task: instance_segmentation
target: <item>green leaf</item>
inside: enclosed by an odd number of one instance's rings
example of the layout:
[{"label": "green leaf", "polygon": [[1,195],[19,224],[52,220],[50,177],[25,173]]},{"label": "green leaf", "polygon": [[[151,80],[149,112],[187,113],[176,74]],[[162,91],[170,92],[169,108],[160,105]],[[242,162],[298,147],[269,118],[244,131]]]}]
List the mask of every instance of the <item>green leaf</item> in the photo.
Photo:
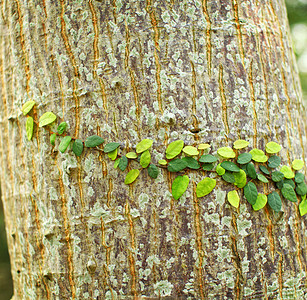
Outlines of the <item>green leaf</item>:
[{"label": "green leaf", "polygon": [[61,141],[58,148],[60,152],[61,151],[63,153],[65,152],[69,145],[72,139],[72,137],[70,136],[65,136]]},{"label": "green leaf", "polygon": [[212,170],[214,166],[212,163],[206,163],[202,165],[203,170],[208,171]]},{"label": "green leaf", "polygon": [[303,182],[304,183],[299,183],[296,188],[295,190],[298,195],[303,196],[307,194],[307,185]]},{"label": "green leaf", "polygon": [[57,131],[60,135],[64,133],[67,128],[68,124],[65,122],[61,122],[57,128]]},{"label": "green leaf", "polygon": [[303,199],[299,205],[299,209],[301,217],[302,216],[306,214],[307,212],[307,199],[304,199],[304,201]]},{"label": "green leaf", "polygon": [[259,168],[264,174],[269,175],[270,175],[270,171],[264,166],[260,165]]},{"label": "green leaf", "polygon": [[107,154],[109,158],[113,161],[117,158],[118,151],[117,147],[116,149],[108,153]]},{"label": "green leaf", "polygon": [[23,115],[27,115],[32,109],[35,104],[35,101],[30,100],[23,104],[22,108],[21,108]]},{"label": "green leaf", "polygon": [[72,149],[76,156],[81,156],[81,155],[83,151],[84,146],[82,140],[78,139],[76,139],[73,144]]},{"label": "green leaf", "polygon": [[163,159],[162,159],[157,162],[162,165],[167,165],[167,161]]},{"label": "green leaf", "polygon": [[50,141],[51,145],[55,145],[56,135],[55,133],[54,133],[50,135]]},{"label": "green leaf", "polygon": [[29,141],[31,141],[33,135],[34,125],[34,121],[32,117],[27,117],[26,124],[26,134]]},{"label": "green leaf", "polygon": [[120,145],[120,143],[114,142],[106,144],[103,150],[106,153],[112,152],[113,151],[119,147]]},{"label": "green leaf", "polygon": [[153,142],[153,140],[149,139],[144,139],[136,145],[136,153],[141,153],[147,150],[152,146]]},{"label": "green leaf", "polygon": [[248,182],[248,183],[244,188],[244,195],[248,202],[252,205],[254,205],[256,202],[258,194],[257,188],[253,182]]},{"label": "green leaf", "polygon": [[120,157],[119,159],[116,159],[114,163],[114,168],[115,170],[118,166],[120,161]]},{"label": "green leaf", "polygon": [[292,169],[296,170],[300,170],[304,167],[304,163],[303,161],[299,159],[295,159],[292,163]]},{"label": "green leaf", "polygon": [[305,178],[304,174],[303,174],[299,172],[298,171],[295,175],[295,178],[294,179],[296,183],[300,183],[304,182]]},{"label": "green leaf", "polygon": [[149,151],[147,150],[143,152],[140,159],[140,163],[143,168],[145,168],[150,164],[151,160],[151,155]]},{"label": "green leaf", "polygon": [[168,145],[168,146],[166,150],[166,157],[167,159],[171,159],[175,157],[180,154],[182,150],[184,145],[184,141],[182,140],[177,140],[172,142]]},{"label": "green leaf", "polygon": [[39,119],[39,127],[42,127],[50,124],[54,122],[56,119],[57,118],[56,115],[51,112],[47,112],[43,114]]},{"label": "green leaf", "polygon": [[210,145],[206,143],[203,143],[198,146],[198,150],[204,150],[210,148]]},{"label": "green leaf", "polygon": [[256,148],[252,149],[249,153],[252,155],[252,159],[257,162],[265,162],[269,159],[268,158],[264,153],[262,150]]},{"label": "green leaf", "polygon": [[235,183],[235,178],[233,174],[234,173],[232,173],[228,171],[226,171],[225,174],[222,175],[222,179],[229,183]]},{"label": "green leaf", "polygon": [[257,178],[257,175],[256,170],[253,163],[249,163],[247,166],[247,172],[250,178],[255,179]]},{"label": "green leaf", "polygon": [[275,183],[277,188],[281,190],[284,184],[284,180],[282,180],[280,181]]},{"label": "green leaf", "polygon": [[217,150],[217,152],[221,157],[226,158],[234,158],[236,155],[232,148],[228,147],[222,147]]},{"label": "green leaf", "polygon": [[91,135],[93,136],[89,136],[85,141],[85,147],[95,147],[101,145],[104,141],[105,140],[101,137],[96,135]]},{"label": "green leaf", "polygon": [[216,173],[220,176],[224,175],[225,173],[225,169],[221,167],[221,163],[219,163],[216,168]]},{"label": "green leaf", "polygon": [[234,178],[235,180],[234,184],[239,188],[243,188],[246,184],[247,181],[246,174],[243,170],[240,170],[240,172],[233,173]]},{"label": "green leaf", "polygon": [[257,197],[256,202],[253,206],[253,208],[256,212],[257,211],[261,209],[266,205],[267,201],[267,196],[264,194],[259,193]]},{"label": "green leaf", "polygon": [[239,155],[237,159],[237,163],[242,164],[246,164],[250,162],[252,158],[252,155],[249,153],[243,153]]},{"label": "green leaf", "polygon": [[134,152],[128,152],[126,155],[127,158],[132,159],[136,159],[138,157],[136,153]]},{"label": "green leaf", "polygon": [[148,175],[153,178],[156,179],[159,173],[158,168],[157,169],[156,165],[152,164],[150,164],[147,170],[148,170]]},{"label": "green leaf", "polygon": [[274,182],[278,182],[284,179],[284,174],[282,172],[278,171],[274,171],[274,173],[273,171],[271,177]]},{"label": "green leaf", "polygon": [[261,174],[257,174],[257,179],[260,181],[264,183],[268,183],[269,182],[267,178],[263,175]]},{"label": "green leaf", "polygon": [[200,167],[200,165],[197,160],[191,157],[185,157],[181,159],[187,162],[187,167],[191,169],[199,169]]},{"label": "green leaf", "polygon": [[179,159],[175,159],[171,161],[170,161],[167,168],[169,170],[167,171],[173,172],[177,172],[181,171],[187,167],[187,162],[185,160]]},{"label": "green leaf", "polygon": [[139,171],[138,169],[133,169],[131,170],[130,170],[126,176],[125,181],[124,183],[128,185],[129,184],[133,183],[137,178],[138,177],[140,172]]},{"label": "green leaf", "polygon": [[284,184],[282,190],[281,188],[281,192],[285,199],[289,200],[293,202],[297,202],[297,199],[296,194],[293,188],[293,187],[288,184]]},{"label": "green leaf", "polygon": [[199,152],[196,147],[190,146],[185,146],[182,150],[184,153],[190,156],[194,156],[199,154]]},{"label": "green leaf", "polygon": [[267,153],[272,154],[278,153],[282,148],[280,145],[275,142],[270,142],[266,144],[265,149]]},{"label": "green leaf", "polygon": [[268,203],[271,208],[276,212],[279,212],[281,210],[282,206],[281,198],[277,192],[274,191],[268,195]]},{"label": "green leaf", "polygon": [[236,190],[232,190],[234,191],[229,191],[227,195],[227,199],[230,204],[236,208],[240,207],[239,206],[240,200],[240,198]]},{"label": "green leaf", "polygon": [[118,166],[121,171],[124,171],[126,168],[128,164],[128,160],[126,156],[121,156],[119,159],[119,161]]},{"label": "green leaf", "polygon": [[218,158],[210,154],[206,154],[208,155],[202,155],[199,160],[199,162],[206,163],[213,163],[217,161],[218,159]]},{"label": "green leaf", "polygon": [[208,177],[206,177],[198,183],[196,189],[196,193],[197,197],[203,197],[207,195],[212,192],[212,191],[216,185],[216,180]]},{"label": "green leaf", "polygon": [[229,161],[224,161],[221,163],[221,167],[225,169],[226,170],[233,172],[240,172],[240,168],[234,163]]},{"label": "green leaf", "polygon": [[290,167],[286,166],[284,166],[280,169],[280,173],[281,172],[284,174],[285,178],[291,179],[295,177],[295,175]]},{"label": "green leaf", "polygon": [[281,161],[281,158],[279,156],[273,155],[275,156],[271,156],[268,160],[268,167],[271,168],[276,168],[280,165]]},{"label": "green leaf", "polygon": [[186,175],[182,176],[177,176],[174,180],[172,184],[172,194],[175,200],[178,200],[183,194],[186,190],[188,186],[189,182],[189,177]]},{"label": "green leaf", "polygon": [[284,182],[284,184],[288,184],[293,187],[294,190],[295,188],[295,182],[291,179],[285,179]]},{"label": "green leaf", "polygon": [[234,143],[233,148],[237,149],[241,149],[247,147],[249,144],[250,143],[244,140],[238,139],[240,140],[236,140]]}]

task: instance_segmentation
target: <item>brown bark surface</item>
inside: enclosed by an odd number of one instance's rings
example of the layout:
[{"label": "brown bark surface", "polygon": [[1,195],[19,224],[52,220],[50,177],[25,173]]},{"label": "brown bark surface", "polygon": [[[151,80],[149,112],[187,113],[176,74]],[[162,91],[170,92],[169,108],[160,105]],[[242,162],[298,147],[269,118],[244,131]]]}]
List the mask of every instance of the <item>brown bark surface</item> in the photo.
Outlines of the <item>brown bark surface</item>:
[{"label": "brown bark surface", "polygon": [[49,132],[41,128],[37,129],[31,142],[26,139],[25,118],[19,109],[28,99],[37,102],[33,115],[36,120],[46,111],[51,111],[70,124],[68,132],[76,138],[84,139],[93,134],[99,134],[108,142],[121,142],[129,152],[143,138],[154,139],[152,158],[155,163],[164,156],[165,146],[174,139],[182,139],[188,144],[210,143],[213,151],[222,146],[230,146],[238,138],[249,140],[251,146],[263,149],[267,141],[275,141],[282,145],[283,163],[289,165],[294,158],[307,159],[306,115],[292,49],[284,1],[280,0],[257,1],[227,0],[210,1],[184,0],[139,1],[107,0],[103,1],[85,0],[0,0],[0,76],[1,80],[0,139],[1,187],[14,286],[14,299],[106,299],[148,297],[162,297],[198,299],[302,299],[306,296],[306,218],[299,216],[298,204],[283,201],[283,212],[275,214],[268,207],[256,213],[243,197],[238,211],[226,202],[226,192],[232,187],[219,181],[213,193],[203,198],[196,198],[195,185],[206,175],[193,172],[189,174],[191,181],[186,194],[177,202],[171,197],[170,188],[174,175],[162,170],[157,180],[151,179],[144,170],[132,186],[123,185],[126,172],[117,171],[107,156],[98,151],[87,149],[79,159],[70,150],[63,155],[49,144]]}]

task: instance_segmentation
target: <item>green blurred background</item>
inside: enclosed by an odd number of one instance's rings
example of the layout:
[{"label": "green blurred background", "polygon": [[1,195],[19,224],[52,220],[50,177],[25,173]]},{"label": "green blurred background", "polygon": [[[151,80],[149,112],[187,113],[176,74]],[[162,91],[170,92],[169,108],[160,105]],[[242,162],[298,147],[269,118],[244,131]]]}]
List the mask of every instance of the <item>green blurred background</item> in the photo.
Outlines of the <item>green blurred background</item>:
[{"label": "green blurred background", "polygon": [[[295,53],[297,58],[300,75],[303,91],[303,95],[307,104],[307,0],[286,0],[288,12],[289,21],[291,26],[292,38],[294,46]],[[6,238],[4,226],[4,219],[1,202],[0,207],[0,300],[7,300],[11,298],[12,294],[12,284],[10,270],[9,256],[7,250]]]}]

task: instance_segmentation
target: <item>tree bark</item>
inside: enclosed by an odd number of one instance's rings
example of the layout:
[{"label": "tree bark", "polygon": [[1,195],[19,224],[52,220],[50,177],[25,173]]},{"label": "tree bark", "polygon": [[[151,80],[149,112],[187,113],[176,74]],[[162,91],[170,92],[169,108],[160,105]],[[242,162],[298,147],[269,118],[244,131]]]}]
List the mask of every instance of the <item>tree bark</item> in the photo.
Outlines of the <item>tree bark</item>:
[{"label": "tree bark", "polygon": [[182,139],[188,144],[210,143],[213,151],[222,146],[231,146],[236,139],[247,139],[252,147],[263,149],[267,141],[275,141],[282,145],[283,163],[289,165],[294,158],[306,159],[306,115],[292,49],[284,0],[252,1],[230,0],[209,1],[205,0],[118,1],[70,0],[0,0],[1,8],[0,54],[1,100],[0,120],[1,186],[14,288],[14,299],[104,299],[148,297],[164,297],[198,299],[302,299],[306,296],[306,219],[299,216],[298,204],[283,202],[283,212],[275,214],[267,207],[256,213],[242,196],[239,210],[233,208],[226,202],[226,193],[231,187],[219,180],[213,193],[200,199],[195,196],[195,185],[206,175],[189,172],[190,184],[185,195],[177,201],[172,198],[170,188],[174,175],[162,170],[157,180],[153,180],[143,171],[137,181],[130,186],[124,185],[125,172],[115,170],[111,161],[101,152],[89,149],[78,159],[71,150],[63,154],[53,149],[49,142],[49,132],[41,128],[37,129],[31,142],[26,139],[25,124],[20,108],[29,99],[38,103],[33,114],[36,121],[45,111],[52,111],[69,124],[69,134],[82,140],[95,133],[109,142],[118,141],[129,151],[143,138],[154,139],[152,158],[156,162],[163,157],[166,145],[176,139]]}]

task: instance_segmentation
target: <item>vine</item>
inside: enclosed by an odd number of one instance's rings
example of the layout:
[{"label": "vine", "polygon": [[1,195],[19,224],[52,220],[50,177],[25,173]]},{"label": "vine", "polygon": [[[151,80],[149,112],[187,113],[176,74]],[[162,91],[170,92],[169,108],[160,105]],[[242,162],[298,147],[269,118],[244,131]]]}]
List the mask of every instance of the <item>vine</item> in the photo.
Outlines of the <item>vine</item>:
[{"label": "vine", "polygon": [[[240,197],[237,190],[243,190],[243,195],[256,212],[268,204],[276,213],[282,209],[282,198],[296,203],[300,199],[299,209],[301,217],[307,213],[307,187],[304,174],[298,171],[304,167],[304,162],[299,159],[295,159],[290,166],[281,166],[281,159],[277,154],[282,148],[278,143],[271,141],[266,144],[265,151],[255,148],[246,153],[241,151],[249,146],[249,142],[242,140],[234,141],[233,148],[227,147],[218,148],[216,155],[209,154],[210,144],[204,143],[197,146],[185,146],[183,140],[177,140],[170,143],[167,147],[165,153],[166,159],[159,160],[158,166],[151,161],[150,150],[154,141],[150,139],[144,139],[137,144],[134,152],[129,152],[124,155],[119,153],[121,143],[111,142],[105,145],[102,150],[100,146],[104,143],[104,139],[97,135],[90,136],[84,141],[66,134],[67,122],[61,122],[57,127],[56,132],[52,131],[50,125],[55,124],[57,117],[53,112],[45,112],[36,123],[30,114],[36,102],[31,100],[22,105],[22,113],[27,116],[26,125],[26,132],[28,140],[32,140],[34,125],[47,128],[50,133],[50,143],[55,147],[56,140],[61,138],[58,148],[63,154],[71,144],[73,153],[77,156],[81,156],[85,147],[94,148],[105,153],[114,163],[114,168],[125,171],[130,161],[135,161],[139,163],[142,169],[146,169],[150,177],[156,179],[159,173],[158,167],[167,169],[169,172],[180,173],[172,182],[172,195],[176,201],[184,194],[188,187],[190,178],[184,173],[188,170],[199,170],[212,175],[201,180],[196,187],[196,197],[203,197],[211,193],[216,185],[216,177],[220,177],[226,182],[234,185],[234,190],[227,192],[227,200],[233,207],[238,208],[240,203]],[[137,179],[140,173],[139,169],[135,168],[126,173],[125,184],[129,185]],[[271,184],[275,190],[266,194],[258,193],[256,183]]]}]

